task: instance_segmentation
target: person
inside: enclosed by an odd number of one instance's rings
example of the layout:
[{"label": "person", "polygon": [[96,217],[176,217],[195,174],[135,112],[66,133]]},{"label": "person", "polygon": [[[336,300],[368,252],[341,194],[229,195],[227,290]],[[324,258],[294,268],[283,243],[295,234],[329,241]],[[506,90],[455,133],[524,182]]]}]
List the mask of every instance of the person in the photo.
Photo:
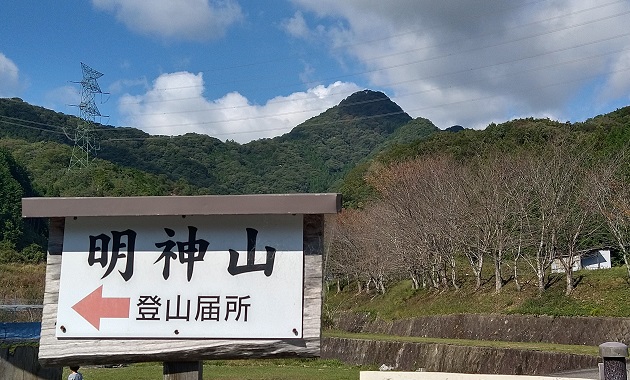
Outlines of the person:
[{"label": "person", "polygon": [[81,373],[79,372],[78,371],[80,367],[78,366],[70,366],[71,373],[68,377],[68,380],[83,380],[83,377]]}]

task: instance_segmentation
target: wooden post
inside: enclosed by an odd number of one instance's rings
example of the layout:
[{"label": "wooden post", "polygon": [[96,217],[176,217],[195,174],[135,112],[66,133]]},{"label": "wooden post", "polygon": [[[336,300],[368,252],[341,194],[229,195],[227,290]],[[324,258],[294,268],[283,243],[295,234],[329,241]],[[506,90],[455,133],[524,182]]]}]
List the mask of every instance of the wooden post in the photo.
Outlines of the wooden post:
[{"label": "wooden post", "polygon": [[203,361],[192,361],[190,362],[163,362],[163,370],[164,380],[202,380],[203,376]]}]

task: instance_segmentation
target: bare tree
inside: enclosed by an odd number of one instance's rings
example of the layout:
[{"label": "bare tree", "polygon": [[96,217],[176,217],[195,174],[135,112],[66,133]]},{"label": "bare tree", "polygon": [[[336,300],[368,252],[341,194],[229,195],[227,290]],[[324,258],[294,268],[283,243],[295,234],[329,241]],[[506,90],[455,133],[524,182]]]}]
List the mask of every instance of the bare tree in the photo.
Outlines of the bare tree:
[{"label": "bare tree", "polygon": [[584,191],[585,164],[584,155],[569,148],[568,144],[561,142],[546,150],[543,154],[524,156],[526,163],[525,181],[529,182],[529,193],[522,203],[525,207],[527,226],[531,238],[536,242],[533,254],[523,256],[536,275],[539,292],[543,292],[546,287],[549,269],[554,259],[561,263],[565,271],[566,283],[566,293],[570,294],[573,289],[573,282],[574,263],[579,259],[578,254],[587,236],[596,230],[587,225],[589,212]]},{"label": "bare tree", "polygon": [[341,278],[345,278],[348,283],[355,282],[357,286],[357,292],[361,292],[363,289],[361,281],[362,276],[361,269],[361,265],[362,247],[357,243],[358,238],[355,234],[355,225],[361,221],[358,218],[360,212],[353,210],[345,210],[335,219],[335,224],[332,228],[330,248],[326,267],[327,271],[326,275],[337,279],[338,287],[340,289]]},{"label": "bare tree", "polygon": [[476,231],[478,245],[477,250],[491,256],[494,268],[495,292],[500,292],[505,282],[503,275],[503,266],[506,254],[513,248],[515,233],[519,226],[517,217],[519,210],[516,197],[514,193],[518,177],[514,171],[511,157],[493,154],[488,157],[478,158],[473,164],[471,181],[466,184],[469,204],[474,213],[470,219],[470,222]]},{"label": "bare tree", "polygon": [[627,164],[623,154],[616,158],[616,159],[601,163],[592,169],[588,177],[589,191],[597,210],[604,220],[608,230],[615,240],[617,246],[622,255],[629,279],[630,277],[630,269],[628,248],[630,245],[630,186],[627,179],[623,178],[621,169],[623,164]]},{"label": "bare tree", "polygon": [[532,186],[528,176],[530,166],[531,167],[530,158],[521,153],[517,153],[512,156],[511,162],[513,175],[513,187],[511,190],[511,196],[516,210],[514,216],[512,244],[511,254],[512,260],[512,274],[517,291],[521,291],[522,287],[520,282],[519,267],[520,260],[524,257],[525,253],[531,251],[536,245],[532,235],[533,227],[532,219],[536,218],[531,214],[533,199],[532,195],[533,193]]},{"label": "bare tree", "polygon": [[540,293],[544,292],[550,266],[556,255],[557,244],[556,239],[556,224],[557,211],[561,197],[559,196],[562,191],[563,182],[556,170],[551,170],[558,167],[558,163],[552,163],[542,157],[529,155],[523,155],[525,167],[524,180],[529,183],[529,192],[525,201],[528,233],[534,245],[532,251],[522,257],[534,272],[537,279],[537,286]]},{"label": "bare tree", "polygon": [[555,253],[554,259],[561,264],[564,270],[566,286],[565,295],[571,294],[574,288],[574,270],[579,266],[582,251],[587,251],[594,248],[589,245],[591,239],[601,228],[593,217],[592,206],[592,197],[588,194],[586,181],[587,175],[588,160],[584,150],[579,150],[566,144],[559,144],[549,151],[547,162],[549,181],[555,201],[551,229],[552,242]]},{"label": "bare tree", "polygon": [[342,274],[356,282],[358,292],[375,290],[380,293],[385,293],[387,282],[391,279],[399,279],[405,265],[402,261],[405,256],[406,245],[400,232],[396,227],[397,222],[386,207],[377,203],[360,211],[354,210],[344,210],[337,220],[331,246],[330,262],[327,266],[329,273],[334,273],[338,277]]},{"label": "bare tree", "polygon": [[[556,258],[564,266],[566,281],[566,294],[571,294],[574,284],[573,264],[588,245],[589,238],[600,230],[591,210],[596,209],[606,222],[623,254],[630,278],[630,268],[627,248],[630,241],[630,186],[618,178],[613,169],[603,167],[586,177],[586,155],[569,149],[569,144],[561,142],[538,153],[522,151],[505,154],[490,154],[465,163],[458,162],[448,156],[432,156],[386,166],[376,167],[370,172],[368,180],[380,194],[379,200],[360,211],[346,209],[339,217],[334,230],[327,270],[334,278],[344,277],[357,283],[357,291],[377,291],[384,294],[388,281],[406,277],[411,279],[413,288],[458,289],[460,285],[458,263],[466,258],[475,278],[476,289],[481,288],[484,265],[490,260],[493,266],[495,291],[499,293],[506,282],[506,274],[511,275],[517,288],[521,289],[519,266],[528,265],[536,277],[538,290],[542,293],[548,285],[551,264]],[[507,272],[505,266],[511,266],[511,273]]]},{"label": "bare tree", "polygon": [[390,219],[398,221],[398,231],[405,232],[398,238],[414,250],[405,250],[405,262],[412,270],[411,275],[415,287],[419,285],[419,272],[424,284],[428,282],[435,289],[445,289],[451,286],[455,288],[459,287],[456,268],[457,262],[455,258],[459,240],[458,235],[462,220],[460,207],[462,197],[456,193],[461,184],[455,178],[459,169],[452,159],[444,157],[429,157],[394,165],[375,174],[371,179],[371,183],[381,194],[382,203],[392,210]]},{"label": "bare tree", "polygon": [[409,163],[404,163],[396,166],[386,168],[374,173],[370,180],[373,185],[381,194],[381,200],[379,204],[382,213],[387,215],[388,219],[381,222],[381,230],[388,230],[383,232],[394,244],[396,248],[396,256],[399,263],[407,268],[414,287],[418,287],[427,283],[426,276],[428,272],[428,263],[427,256],[428,245],[426,239],[424,210],[422,206],[421,198],[417,196],[421,184],[415,181],[414,166]]}]

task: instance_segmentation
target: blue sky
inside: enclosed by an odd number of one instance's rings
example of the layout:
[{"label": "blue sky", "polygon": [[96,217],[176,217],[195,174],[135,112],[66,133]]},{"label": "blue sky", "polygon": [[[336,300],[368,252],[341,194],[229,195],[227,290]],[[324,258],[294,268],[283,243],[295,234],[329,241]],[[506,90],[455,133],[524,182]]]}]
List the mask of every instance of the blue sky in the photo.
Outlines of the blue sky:
[{"label": "blue sky", "polygon": [[268,1],[210,0],[66,0],[62,1],[4,1],[0,3],[0,97],[20,97],[29,103],[76,115],[80,94],[81,67],[80,61],[105,74],[98,81],[106,95],[95,97],[105,124],[136,127],[152,134],[173,135],[194,132],[242,142],[284,134],[301,122],[326,110],[352,93],[365,88],[383,91],[414,117],[426,117],[443,129],[456,124],[475,129],[519,117],[545,117],[562,121],[580,121],[630,104],[630,0],[388,0],[272,0]]}]

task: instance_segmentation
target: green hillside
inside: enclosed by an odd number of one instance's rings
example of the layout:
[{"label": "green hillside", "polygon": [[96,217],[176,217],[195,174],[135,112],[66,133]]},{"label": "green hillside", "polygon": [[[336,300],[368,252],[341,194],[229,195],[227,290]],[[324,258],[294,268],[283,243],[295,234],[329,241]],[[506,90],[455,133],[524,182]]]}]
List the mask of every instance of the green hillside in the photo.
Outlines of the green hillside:
[{"label": "green hillside", "polygon": [[189,134],[174,137],[152,136],[132,128],[117,128],[98,124],[94,125],[95,151],[89,169],[67,170],[74,143],[71,138],[78,123],[78,118],[30,105],[17,98],[0,99],[0,147],[3,151],[5,175],[3,202],[8,211],[2,214],[2,227],[13,237],[5,245],[4,262],[15,256],[15,252],[35,242],[41,258],[46,238],[44,229],[37,233],[24,228],[19,211],[19,199],[24,196],[109,196],[223,194],[317,192],[337,191],[346,173],[393,144],[423,138],[438,130],[426,119],[414,120],[382,93],[366,90],[353,94],[336,106],[306,121],[283,136],[240,144],[231,141],[223,142],[207,135]]},{"label": "green hillside", "polygon": [[[577,123],[562,123],[546,119],[522,119],[490,125],[484,130],[459,129],[457,133],[439,131],[424,139],[396,145],[379,153],[372,161],[357,166],[347,174],[341,188],[348,208],[341,213],[332,227],[327,272],[331,290],[327,304],[332,315],[341,310],[361,311],[384,318],[397,318],[433,314],[468,313],[503,313],[629,317],[630,311],[624,301],[630,293],[630,106]],[[592,271],[579,268],[582,257],[599,257],[601,251],[610,251],[613,269]]]},{"label": "green hillside", "polygon": [[[183,181],[193,186],[198,193],[219,194],[310,192],[334,191],[344,175],[358,163],[396,141],[411,141],[425,136],[438,128],[426,129],[410,122],[412,118],[382,93],[366,90],[352,95],[336,106],[294,128],[291,132],[279,137],[238,144],[230,141],[224,142],[206,135],[190,134],[175,137],[151,136],[139,130],[97,125],[94,134],[100,148],[96,156],[121,167],[136,169],[159,176],[163,175],[172,181]],[[30,143],[53,142],[68,146],[73,144],[64,131],[70,135],[77,122],[76,118],[29,105],[17,99],[0,99],[0,137],[4,139],[23,140]]]},{"label": "green hillside", "polygon": [[[326,268],[332,291],[326,307],[374,312],[387,318],[453,312],[496,312],[627,316],[628,310],[618,301],[627,297],[628,253],[624,252],[630,233],[630,169],[628,146],[630,139],[630,106],[577,123],[562,123],[546,119],[525,118],[488,126],[485,130],[472,130],[456,126],[440,132],[427,118],[412,118],[382,93],[367,90],[353,94],[338,105],[305,122],[283,136],[240,144],[194,133],[176,137],[150,136],[140,130],[97,125],[96,132],[101,147],[89,170],[67,170],[73,144],[60,127],[70,131],[78,119],[24,103],[18,99],[0,99],[0,179],[3,186],[0,261],[33,263],[42,258],[46,226],[20,219],[16,201],[23,196],[100,196],[268,193],[342,191],[346,209],[330,228]],[[549,265],[555,257],[604,247],[612,249],[616,268],[606,273],[551,274]],[[552,208],[545,203],[556,198]]]}]

